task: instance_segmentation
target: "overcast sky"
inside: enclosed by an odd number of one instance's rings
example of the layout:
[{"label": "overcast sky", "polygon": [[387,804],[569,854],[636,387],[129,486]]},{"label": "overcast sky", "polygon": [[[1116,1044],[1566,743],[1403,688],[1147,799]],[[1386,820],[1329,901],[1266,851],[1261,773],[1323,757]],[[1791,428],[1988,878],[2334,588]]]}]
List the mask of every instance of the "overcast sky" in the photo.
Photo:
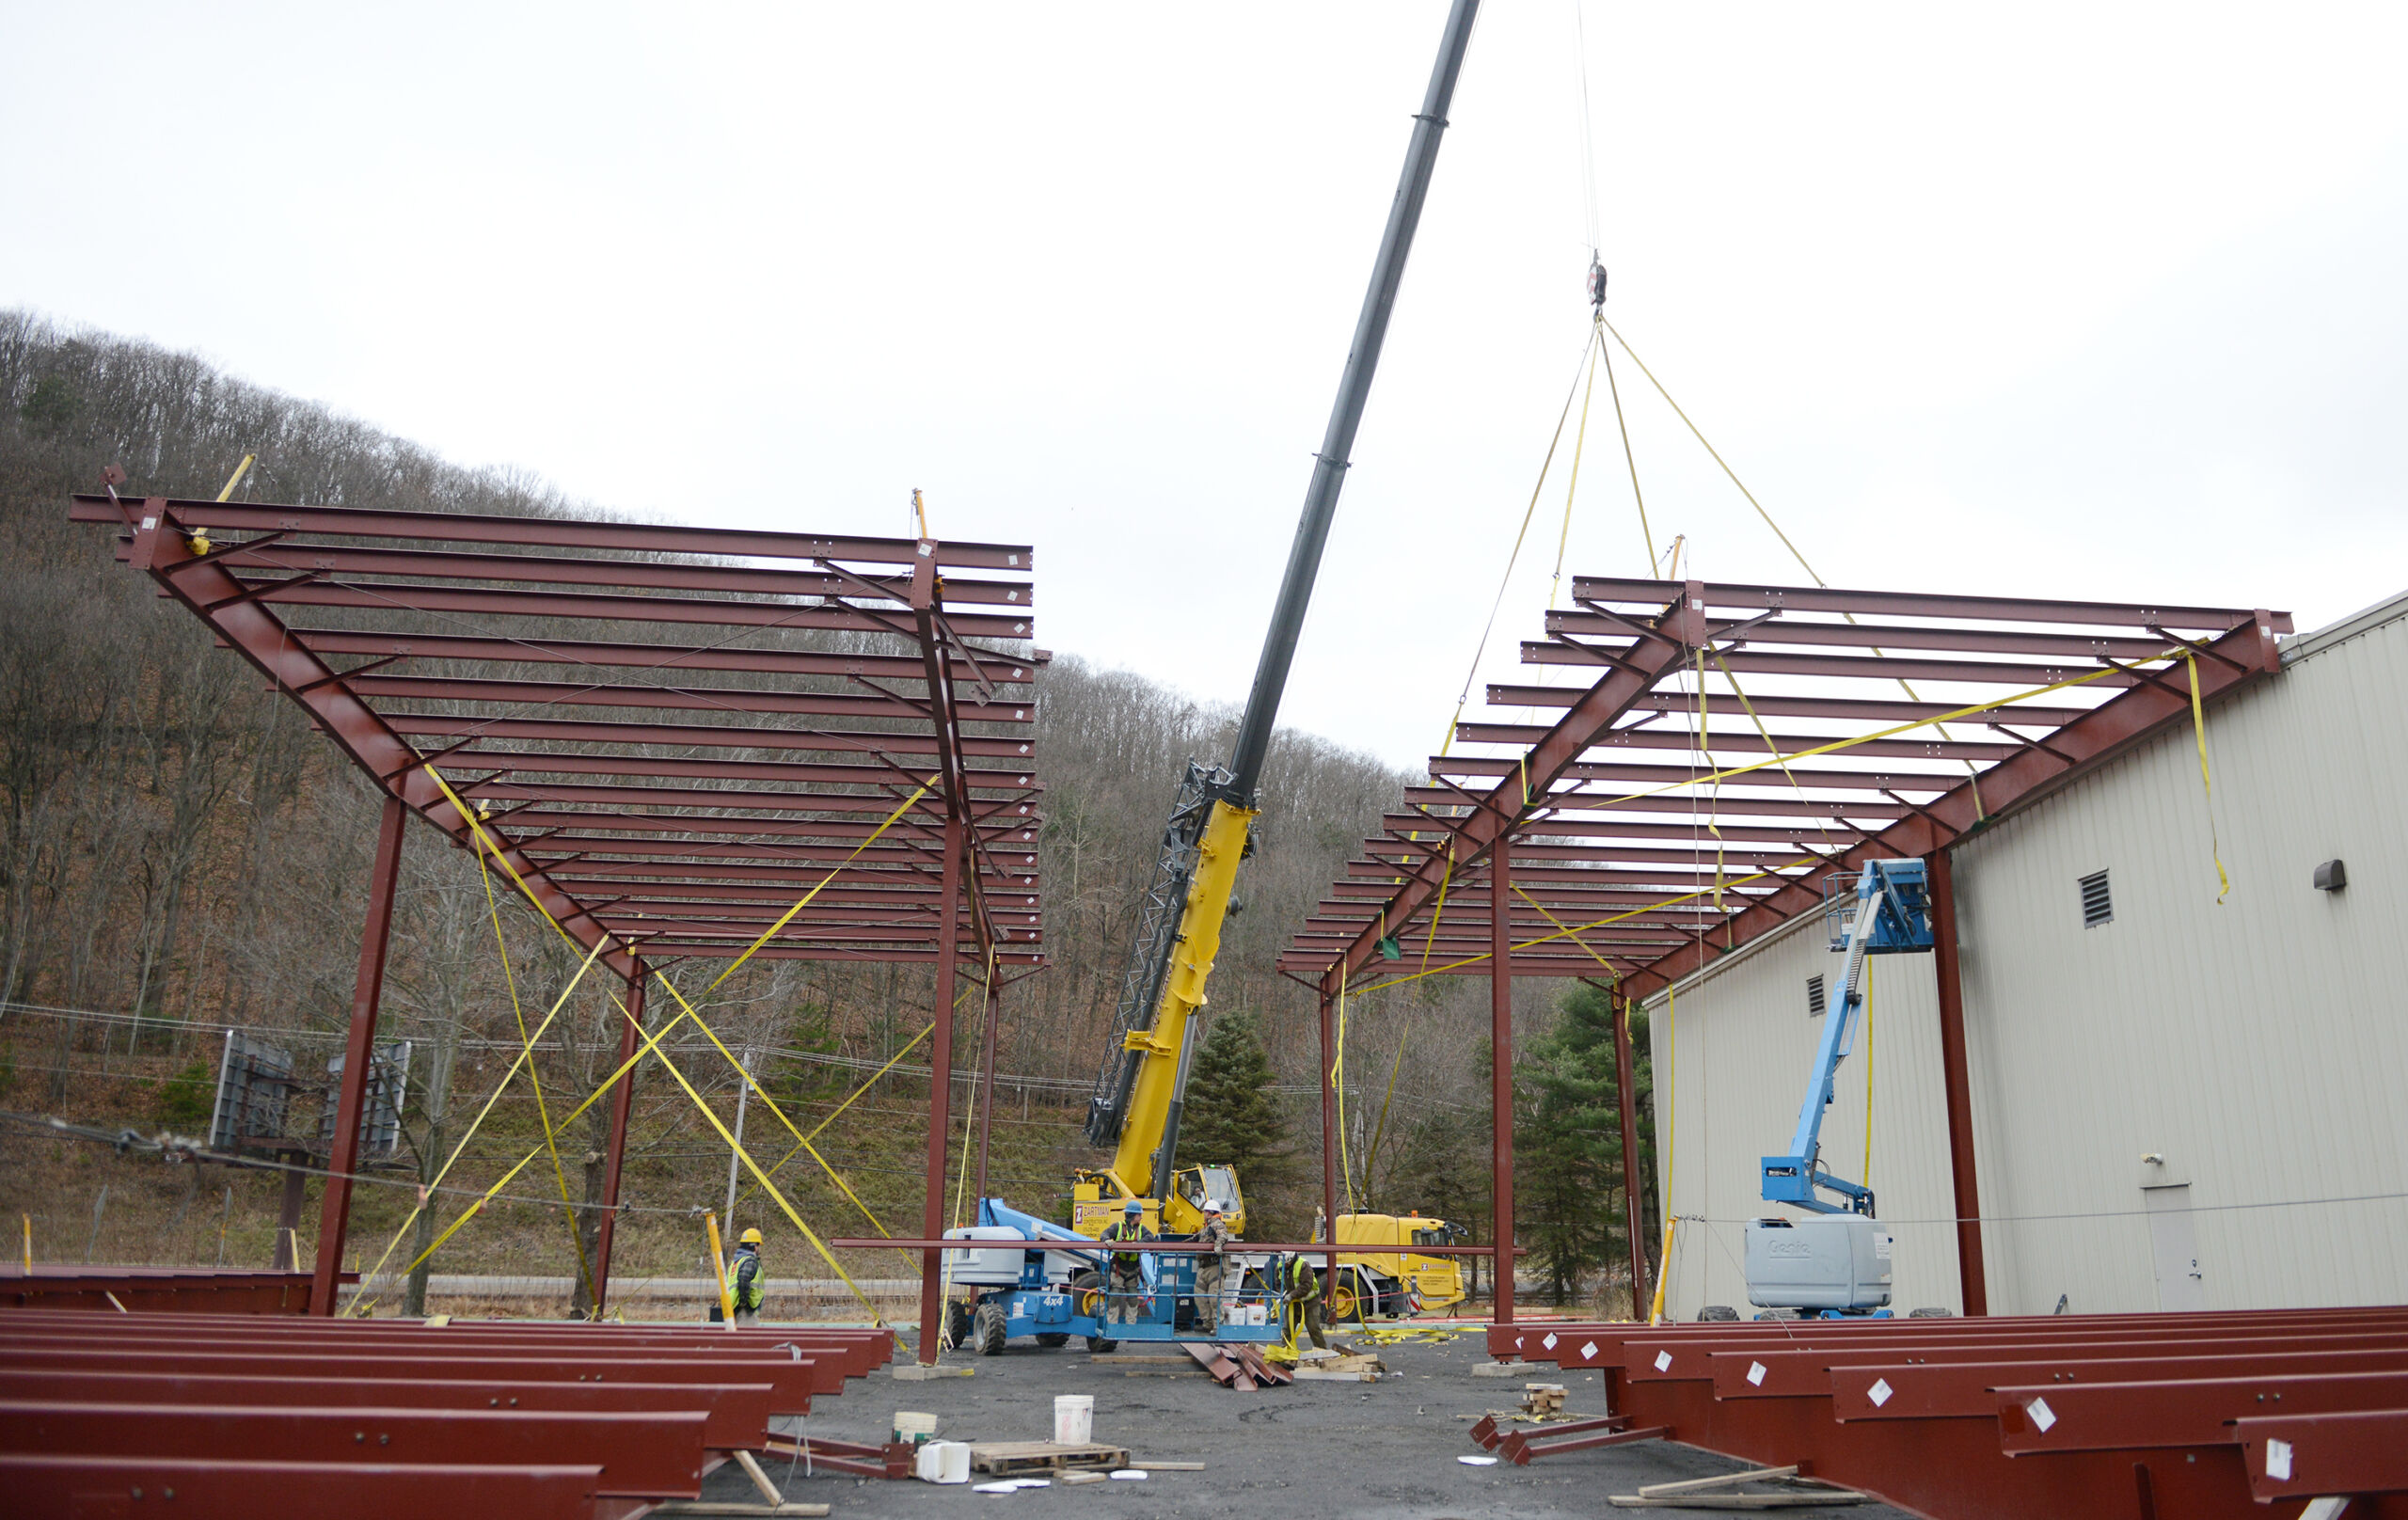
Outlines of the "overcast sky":
[{"label": "overcast sky", "polygon": [[[1228,701],[1243,697],[1444,15],[1438,0],[1268,7],[67,5],[0,1],[0,303],[199,352],[237,374],[371,420],[466,464],[515,467],[617,512],[690,521],[900,534],[917,485],[938,535],[1037,545],[1040,642]],[[1596,235],[1613,277],[1608,313],[1831,584],[2287,608],[2308,627],[2408,588],[2400,419],[2408,395],[2408,7],[1657,5],[1494,0],[1476,36],[1284,713],[1286,720],[1410,766],[1439,741],[1587,335],[1591,200],[1581,149],[1584,29]],[[1802,573],[1642,380],[1625,366],[1622,394],[1657,543],[1687,534],[1687,574],[1789,581]],[[1627,469],[1600,382],[1569,527],[1566,576],[1646,571]],[[1560,458],[1482,675],[1511,675],[1513,640],[1536,632],[1566,508]]]}]

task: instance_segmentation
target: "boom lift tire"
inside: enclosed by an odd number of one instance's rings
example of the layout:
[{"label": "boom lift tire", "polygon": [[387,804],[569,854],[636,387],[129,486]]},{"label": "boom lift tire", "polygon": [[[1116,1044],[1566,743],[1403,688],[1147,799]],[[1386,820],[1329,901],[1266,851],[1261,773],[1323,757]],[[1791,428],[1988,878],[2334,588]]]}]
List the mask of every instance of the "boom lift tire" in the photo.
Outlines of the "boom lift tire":
[{"label": "boom lift tire", "polygon": [[963,1300],[954,1300],[948,1303],[946,1310],[946,1338],[951,1347],[963,1348],[969,1346],[973,1325],[972,1304]]},{"label": "boom lift tire", "polygon": [[1002,1309],[993,1304],[980,1304],[974,1317],[973,1335],[976,1348],[981,1354],[991,1356],[999,1355],[1004,1352],[1007,1338],[1007,1322]]},{"label": "boom lift tire", "polygon": [[1057,1349],[1067,1344],[1069,1338],[1068,1333],[1038,1333],[1035,1338],[1040,1346],[1049,1349]]},{"label": "boom lift tire", "polygon": [[1710,1305],[1702,1307],[1697,1317],[1698,1322],[1736,1322],[1739,1318],[1735,1309],[1729,1306]]},{"label": "boom lift tire", "polygon": [[[1105,1286],[1101,1274],[1091,1269],[1072,1278],[1069,1286],[1074,1297],[1072,1306],[1080,1315],[1101,1320],[1106,1318]],[[1117,1348],[1117,1340],[1089,1335],[1085,1339],[1091,1354],[1109,1354]]]}]

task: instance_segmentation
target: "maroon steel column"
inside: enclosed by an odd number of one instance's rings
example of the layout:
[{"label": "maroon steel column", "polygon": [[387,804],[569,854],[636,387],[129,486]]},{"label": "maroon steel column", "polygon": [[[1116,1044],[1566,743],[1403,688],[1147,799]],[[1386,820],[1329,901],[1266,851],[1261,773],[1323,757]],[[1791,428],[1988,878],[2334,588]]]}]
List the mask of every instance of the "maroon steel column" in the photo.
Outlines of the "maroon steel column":
[{"label": "maroon steel column", "polygon": [[1949,851],[1942,847],[1928,857],[1940,1029],[1963,1314],[1975,1317],[1988,1312],[1958,953],[1952,863]]},{"label": "maroon steel column", "polygon": [[990,1133],[995,1103],[994,1072],[996,1058],[1000,1007],[999,990],[993,980],[990,966],[985,998],[985,1027],[981,1070],[981,1092],[976,1174],[977,1199],[988,1197],[988,1174]]},{"label": "maroon steel column", "polygon": [[[1338,1162],[1335,1077],[1337,1055],[1335,1022],[1335,1000],[1327,987],[1322,989],[1320,1000],[1323,1212],[1325,1227],[1321,1239],[1336,1243]],[[1336,1267],[1335,1252],[1325,1258],[1325,1269],[1334,1274]]]},{"label": "maroon steel column", "polygon": [[1628,1021],[1633,1001],[1617,996],[1612,996],[1620,1130],[1623,1152],[1625,1196],[1625,1220],[1631,1272],[1633,1319],[1639,1318],[1648,1279],[1641,1213],[1642,1195],[1636,1112],[1636,1074]]},{"label": "maroon steel column", "polygon": [[[602,1206],[605,1211],[598,1227],[595,1254],[594,1321],[600,1322],[607,1305],[611,1256],[634,1077],[631,1067],[616,1084],[610,1101],[610,1129],[606,1160]],[[641,1045],[646,973],[639,958],[635,974],[629,978],[619,1052],[614,1069],[626,1066]]]},{"label": "maroon steel column", "polygon": [[405,814],[401,799],[388,795],[383,809],[355,989],[355,997],[325,1190],[309,1310],[319,1316],[333,1316],[347,1231],[353,1173],[357,1167],[362,1112],[372,1065],[381,986],[390,937],[391,915]]},{"label": "maroon steel column", "polygon": [[[935,1240],[943,1237],[952,1066],[953,1005],[957,974],[960,864],[964,847],[962,826],[958,816],[948,815],[944,833],[944,852],[937,961],[924,1216],[921,1239]],[[942,1250],[930,1247],[923,1252],[919,1357],[924,1366],[937,1362],[943,1312]]]},{"label": "maroon steel column", "polygon": [[1500,833],[1493,847],[1490,862],[1492,1022],[1492,1146],[1496,1323],[1513,1322],[1514,1276],[1512,994],[1509,833]]}]

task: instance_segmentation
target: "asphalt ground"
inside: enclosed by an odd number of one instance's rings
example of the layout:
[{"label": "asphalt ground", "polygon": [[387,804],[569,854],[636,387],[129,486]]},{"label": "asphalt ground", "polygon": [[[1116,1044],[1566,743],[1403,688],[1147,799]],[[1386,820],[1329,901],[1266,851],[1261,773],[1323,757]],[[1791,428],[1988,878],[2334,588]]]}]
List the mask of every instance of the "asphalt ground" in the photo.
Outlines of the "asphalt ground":
[{"label": "asphalt ground", "polygon": [[[974,1367],[974,1375],[899,1383],[884,1370],[818,1401],[804,1427],[809,1435],[867,1443],[886,1440],[897,1410],[937,1415],[939,1438],[980,1442],[1051,1440],[1054,1395],[1079,1392],[1095,1396],[1093,1439],[1129,1448],[1138,1467],[1149,1460],[1203,1462],[1206,1470],[997,1495],[911,1480],[866,1480],[764,1464],[790,1499],[830,1503],[833,1519],[1018,1510],[1036,1515],[1082,1512],[1112,1517],[1292,1515],[1539,1520],[1613,1513],[1605,1498],[1646,1485],[1740,1470],[1746,1465],[1697,1449],[1656,1440],[1543,1459],[1527,1467],[1463,1465],[1458,1457],[1482,1454],[1466,1433],[1483,1413],[1515,1408],[1525,1381],[1563,1382],[1569,1417],[1606,1414],[1599,1374],[1533,1368],[1528,1378],[1474,1378],[1470,1369],[1488,1358],[1476,1328],[1449,1343],[1371,1347],[1391,1371],[1376,1383],[1306,1382],[1247,1394],[1216,1385],[1196,1366],[1091,1357],[1079,1342],[1053,1352],[1020,1342],[996,1358],[948,1352],[945,1363]],[[751,1482],[731,1464],[711,1476],[705,1499],[758,1502]],[[1785,1514],[1889,1520],[1907,1512],[1872,1504],[1784,1510]],[[1123,1354],[1182,1357],[1176,1347],[1122,1343]]]}]

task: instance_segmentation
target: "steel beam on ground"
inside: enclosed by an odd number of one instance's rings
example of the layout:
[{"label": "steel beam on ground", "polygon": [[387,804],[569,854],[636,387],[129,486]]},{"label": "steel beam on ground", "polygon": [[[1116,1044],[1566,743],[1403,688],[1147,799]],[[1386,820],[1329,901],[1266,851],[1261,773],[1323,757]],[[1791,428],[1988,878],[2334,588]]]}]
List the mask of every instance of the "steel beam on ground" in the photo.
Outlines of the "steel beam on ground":
[{"label": "steel beam on ground", "polygon": [[596,1496],[631,1497],[698,1496],[704,1473],[705,1417],[701,1410],[558,1413],[503,1409],[328,1408],[311,1402],[261,1406],[41,1402],[0,1403],[0,1451],[101,1456],[127,1454],[191,1460],[238,1453],[246,1459],[280,1462],[423,1465],[464,1462],[483,1465],[588,1465],[599,1468]]},{"label": "steel beam on ground", "polygon": [[375,1036],[405,816],[401,798],[388,795],[382,809],[372,873],[342,1073],[322,1203],[310,1309],[316,1316],[330,1317],[335,1313],[338,1283],[346,1240],[354,1174],[358,1170],[360,1134],[368,1088],[374,1066]]},{"label": "steel beam on ground", "polygon": [[[422,1378],[370,1379],[321,1378],[307,1384],[309,1403],[325,1409],[507,1409],[571,1415],[627,1413],[692,1408],[705,1414],[704,1445],[712,1450],[758,1449],[768,1435],[772,1390],[768,1383],[695,1385]],[[0,1367],[0,1401],[120,1405],[159,1404],[235,1407],[290,1405],[297,1396],[293,1383],[280,1378],[163,1371],[32,1370]]]},{"label": "steel beam on ground", "polygon": [[507,1515],[512,1520],[587,1520],[594,1514],[599,1468],[556,1465],[502,1466],[452,1464],[416,1465],[394,1463],[286,1463],[217,1458],[111,1457],[0,1453],[0,1485],[28,1515],[133,1514],[147,1496],[168,1499],[182,1520],[250,1520],[261,1512],[263,1495],[271,1495],[276,1512],[300,1520],[388,1515]]}]

